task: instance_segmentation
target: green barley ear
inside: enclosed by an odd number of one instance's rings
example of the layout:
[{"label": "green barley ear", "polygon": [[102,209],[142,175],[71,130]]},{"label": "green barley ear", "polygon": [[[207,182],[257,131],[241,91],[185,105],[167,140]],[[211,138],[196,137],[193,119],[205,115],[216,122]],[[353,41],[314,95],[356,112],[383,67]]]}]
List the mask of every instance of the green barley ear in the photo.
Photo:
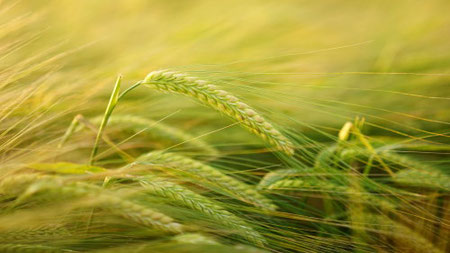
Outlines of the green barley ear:
[{"label": "green barley ear", "polygon": [[256,231],[252,227],[248,225],[246,221],[228,211],[218,203],[216,203],[207,198],[180,185],[170,182],[163,178],[145,177],[136,179],[147,192],[147,193],[169,199],[179,205],[187,207],[200,212],[205,216],[218,223],[225,226],[233,232],[241,235],[254,244],[262,247],[266,242],[264,238]]},{"label": "green barley ear", "polygon": [[25,190],[29,185],[41,179],[51,177],[49,176],[45,176],[35,173],[20,173],[22,174],[18,174],[10,175],[0,180],[0,195],[6,195],[6,196],[19,194]]},{"label": "green barley ear", "polygon": [[88,201],[82,202],[86,205],[90,207],[94,206],[111,212],[143,226],[157,229],[163,232],[176,234],[183,232],[183,226],[167,215],[141,204],[137,203],[122,196],[113,191],[108,191],[97,185],[79,182],[64,184],[62,180],[51,180],[40,181],[30,186],[18,199],[22,201],[38,193],[46,193],[42,195],[47,198],[53,196],[60,196],[66,198],[87,198]]},{"label": "green barley ear", "polygon": [[8,243],[14,242],[18,243],[23,242],[31,242],[46,241],[60,239],[68,238],[74,235],[66,228],[62,226],[54,225],[46,225],[44,226],[33,226],[25,228],[17,229],[10,229],[4,230],[3,228],[0,234],[0,243]]},{"label": "green barley ear", "polygon": [[172,238],[171,240],[178,243],[187,244],[192,244],[211,245],[220,245],[220,243],[215,240],[214,239],[214,238],[209,237],[202,234],[196,233],[187,233],[185,234],[177,235],[173,237]]},{"label": "green barley ear", "polygon": [[407,186],[420,187],[441,190],[449,192],[450,190],[450,176],[437,168],[425,163],[405,155],[400,155],[394,152],[383,151],[379,153],[380,157],[384,159],[388,165],[394,166],[400,170],[396,172],[392,178],[392,181],[399,184]]},{"label": "green barley ear", "polygon": [[284,136],[259,114],[248,105],[244,103],[234,96],[227,92],[216,87],[208,82],[197,78],[174,72],[166,71],[155,71],[148,74],[142,83],[152,88],[165,92],[181,94],[194,98],[200,101],[204,104],[238,121],[246,128],[286,153],[290,155],[294,154],[294,144]]},{"label": "green barley ear", "polygon": [[170,170],[171,167],[175,171],[181,172],[187,175],[207,182],[219,187],[236,198],[240,200],[265,209],[268,210],[274,210],[278,208],[272,202],[272,201],[262,195],[252,186],[244,183],[239,180],[224,174],[216,168],[186,157],[172,153],[166,153],[159,151],[154,151],[141,156],[137,161],[144,164],[150,162],[154,164],[167,166]]},{"label": "green barley ear", "polygon": [[394,182],[406,186],[421,187],[439,190],[450,192],[450,177],[442,172],[435,169],[424,168],[422,169],[411,168],[409,169],[405,169],[400,171],[396,173],[392,179]]},{"label": "green barley ear", "polygon": [[[294,193],[297,192],[309,191],[321,193],[320,192],[336,195],[347,195],[349,202],[366,204],[368,206],[373,206],[385,211],[391,211],[397,209],[397,203],[387,198],[379,197],[375,194],[361,190],[355,190],[348,186],[344,185],[339,185],[335,183],[328,181],[313,179],[308,180],[300,178],[292,178],[284,177],[279,180],[271,183],[271,184],[266,186],[266,189],[270,191],[289,191]],[[350,198],[355,195],[359,198]]]},{"label": "green barley ear", "polygon": [[267,187],[268,189],[273,190],[301,191],[308,190],[328,192],[337,192],[335,193],[345,192],[346,187],[337,185],[333,183],[327,181],[311,180],[307,180],[299,178],[295,178],[293,179],[282,179],[274,182]]},{"label": "green barley ear", "polygon": [[402,223],[388,217],[380,215],[367,215],[367,225],[377,228],[375,231],[379,229],[379,233],[390,237],[397,242],[408,246],[409,252],[416,252],[439,253],[444,253],[444,251],[438,248],[430,241],[418,232]]},{"label": "green barley ear", "polygon": [[257,187],[259,189],[265,189],[277,181],[291,177],[299,176],[301,172],[297,169],[280,169],[278,170],[272,171],[266,174],[263,178],[259,183]]},{"label": "green barley ear", "polygon": [[77,252],[72,250],[62,249],[56,247],[52,247],[43,245],[29,244],[1,244],[0,247],[0,251],[4,253],[56,253],[75,252]]}]

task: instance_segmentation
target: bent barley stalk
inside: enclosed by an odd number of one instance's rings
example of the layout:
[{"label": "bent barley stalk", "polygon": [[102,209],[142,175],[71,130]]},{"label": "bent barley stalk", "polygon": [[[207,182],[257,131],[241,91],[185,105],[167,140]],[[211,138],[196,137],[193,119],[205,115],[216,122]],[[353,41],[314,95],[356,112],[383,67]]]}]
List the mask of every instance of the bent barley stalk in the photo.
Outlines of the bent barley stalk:
[{"label": "bent barley stalk", "polygon": [[217,169],[213,167],[183,156],[172,153],[164,153],[160,151],[155,151],[147,154],[143,155],[137,159],[138,163],[145,163],[150,162],[153,164],[157,164],[166,165],[178,171],[181,171],[190,175],[207,181],[221,187],[221,190],[228,192],[240,200],[268,210],[274,210],[278,208],[268,199],[255,190],[253,187],[242,182],[221,172]]},{"label": "bent barley stalk", "polygon": [[277,130],[266,120],[248,105],[242,102],[237,98],[229,93],[216,87],[206,81],[197,79],[197,78],[174,72],[166,71],[154,71],[147,75],[142,84],[165,92],[183,94],[196,99],[222,113],[240,122],[245,127],[279,149],[290,155],[294,155],[294,144],[284,136]]}]

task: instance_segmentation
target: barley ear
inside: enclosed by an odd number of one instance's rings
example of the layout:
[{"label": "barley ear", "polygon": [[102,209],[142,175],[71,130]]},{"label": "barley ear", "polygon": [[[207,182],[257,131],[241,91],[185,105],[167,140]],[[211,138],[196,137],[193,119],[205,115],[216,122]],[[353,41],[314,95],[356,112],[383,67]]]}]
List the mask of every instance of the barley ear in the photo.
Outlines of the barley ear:
[{"label": "barley ear", "polygon": [[160,151],[155,151],[146,154],[138,158],[138,163],[145,164],[149,162],[153,164],[162,165],[178,174],[181,172],[185,176],[192,177],[206,182],[219,187],[223,191],[240,200],[265,209],[268,210],[273,210],[277,209],[277,206],[273,204],[271,200],[262,195],[252,186],[238,180],[223,173],[216,168],[186,157],[172,153],[164,153]]},{"label": "barley ear", "polygon": [[41,245],[31,244],[14,244],[8,243],[10,244],[1,244],[0,247],[0,252],[7,253],[56,253],[75,252],[77,251],[75,251],[53,247]]},{"label": "barley ear", "polygon": [[259,183],[257,187],[259,189],[265,189],[272,184],[282,179],[298,176],[301,172],[297,169],[280,169],[278,170],[272,171],[266,174],[263,178]]},{"label": "barley ear", "polygon": [[228,211],[218,203],[214,202],[208,198],[203,196],[183,187],[183,186],[170,182],[162,178],[143,177],[138,179],[137,179],[144,188],[147,193],[169,199],[179,205],[188,207],[201,213],[212,220],[228,228],[229,230],[241,235],[254,244],[262,247],[266,242],[263,236],[262,236],[256,231],[243,219]]},{"label": "barley ear", "polygon": [[294,155],[294,146],[292,142],[284,136],[270,123],[248,105],[244,103],[234,96],[227,92],[216,87],[206,81],[197,78],[174,72],[166,71],[155,71],[148,74],[142,83],[147,86],[165,92],[181,94],[191,97],[237,121],[246,128],[263,139],[289,155]]}]

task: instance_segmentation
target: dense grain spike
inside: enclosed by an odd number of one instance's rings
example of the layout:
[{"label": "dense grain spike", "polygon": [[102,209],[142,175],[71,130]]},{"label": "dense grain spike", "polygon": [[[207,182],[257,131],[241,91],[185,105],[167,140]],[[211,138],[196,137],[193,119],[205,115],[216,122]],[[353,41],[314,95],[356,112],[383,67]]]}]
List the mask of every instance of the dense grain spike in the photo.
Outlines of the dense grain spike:
[{"label": "dense grain spike", "polygon": [[172,238],[172,241],[183,244],[191,244],[210,245],[221,245],[217,241],[210,237],[197,233],[187,233],[185,234],[177,235]]},{"label": "dense grain spike", "polygon": [[0,252],[5,253],[57,253],[74,252],[78,252],[76,251],[68,250],[59,248],[41,245],[31,244],[1,244],[0,247]]},{"label": "dense grain spike", "polygon": [[336,185],[332,183],[324,181],[310,180],[306,180],[298,178],[294,179],[282,179],[271,184],[266,188],[274,190],[296,190],[300,191],[305,190],[313,190],[329,192],[346,192],[346,187]]},{"label": "dense grain spike", "polygon": [[205,180],[218,186],[224,191],[228,192],[235,197],[243,201],[268,210],[275,210],[277,207],[268,199],[256,191],[253,187],[242,182],[232,177],[226,175],[217,169],[213,167],[192,159],[172,153],[164,153],[159,151],[155,151],[144,155],[138,158],[138,162],[150,162],[154,164],[161,164],[195,177],[202,180]]},{"label": "dense grain spike", "polygon": [[52,225],[47,225],[45,226],[30,227],[25,229],[3,230],[0,233],[0,243],[13,242],[27,242],[46,241],[72,237],[74,235],[67,229],[65,227]]},{"label": "dense grain spike", "polygon": [[266,188],[277,181],[278,181],[285,178],[299,176],[301,171],[297,169],[281,169],[273,171],[272,171],[266,174],[263,178],[258,185],[258,189],[264,189]]},{"label": "dense grain spike", "polygon": [[409,186],[421,187],[435,189],[450,192],[450,177],[447,175],[435,169],[434,170],[426,169],[420,169],[412,168],[410,169],[404,169],[396,173],[392,179],[396,183]]},{"label": "dense grain spike", "polygon": [[279,180],[267,186],[267,190],[295,191],[299,192],[303,191],[307,191],[322,192],[331,194],[336,195],[340,195],[344,194],[350,197],[354,195],[358,196],[358,198],[351,198],[347,199],[352,202],[364,203],[370,206],[376,206],[376,207],[387,211],[396,209],[397,207],[396,203],[386,198],[379,197],[369,192],[361,191],[356,191],[348,186],[340,185],[327,181],[315,180],[307,180],[299,178],[294,178],[290,179],[288,178]]},{"label": "dense grain spike", "polygon": [[5,195],[15,195],[19,194],[25,190],[29,185],[38,180],[43,178],[47,178],[51,176],[46,176],[34,173],[22,173],[24,174],[20,174],[10,175],[0,180],[0,194]]},{"label": "dense grain spike", "polygon": [[442,253],[444,253],[444,251],[438,248],[430,241],[419,233],[405,225],[397,221],[391,219],[387,217],[379,215],[367,215],[367,224],[378,229],[383,228],[379,231],[381,234],[385,234],[391,237],[397,242],[401,244],[408,245],[408,249],[412,252]]},{"label": "dense grain spike", "polygon": [[236,120],[252,132],[258,135],[279,149],[290,155],[294,154],[294,147],[291,141],[284,136],[259,114],[249,106],[227,92],[219,89],[206,81],[174,72],[166,71],[154,71],[147,75],[142,83],[148,86],[166,92],[183,94],[194,98],[222,113]]},{"label": "dense grain spike", "polygon": [[187,189],[180,185],[168,181],[164,179],[152,178],[141,178],[136,180],[138,180],[148,193],[169,199],[180,205],[185,206],[200,212],[207,217],[208,217],[216,222],[225,226],[235,233],[240,234],[253,243],[259,246],[263,246],[265,242],[264,238],[247,224],[244,220],[231,213],[218,204],[203,196]]},{"label": "dense grain spike", "polygon": [[144,226],[155,228],[165,232],[174,233],[182,233],[182,225],[176,222],[168,216],[145,206],[123,198],[113,192],[105,190],[95,185],[80,182],[69,184],[63,184],[59,181],[49,180],[46,182],[41,182],[31,185],[28,191],[22,196],[29,196],[38,192],[44,191],[47,193],[61,195],[71,197],[86,197],[92,199],[90,203],[99,208],[106,209],[114,213]]}]

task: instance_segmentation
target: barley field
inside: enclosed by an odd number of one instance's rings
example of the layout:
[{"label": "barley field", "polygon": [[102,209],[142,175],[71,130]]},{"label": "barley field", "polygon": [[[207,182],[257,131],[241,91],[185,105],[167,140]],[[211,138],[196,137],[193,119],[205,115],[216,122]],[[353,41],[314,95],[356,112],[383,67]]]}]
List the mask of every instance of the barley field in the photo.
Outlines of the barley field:
[{"label": "barley field", "polygon": [[450,68],[450,0],[347,1],[263,0],[193,1],[173,0],[0,0],[0,252],[10,253],[85,252],[141,253],[202,252],[287,252],[320,253],[347,252],[440,253],[450,252]]}]

